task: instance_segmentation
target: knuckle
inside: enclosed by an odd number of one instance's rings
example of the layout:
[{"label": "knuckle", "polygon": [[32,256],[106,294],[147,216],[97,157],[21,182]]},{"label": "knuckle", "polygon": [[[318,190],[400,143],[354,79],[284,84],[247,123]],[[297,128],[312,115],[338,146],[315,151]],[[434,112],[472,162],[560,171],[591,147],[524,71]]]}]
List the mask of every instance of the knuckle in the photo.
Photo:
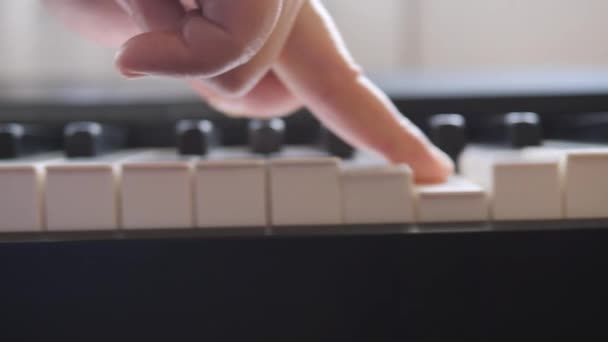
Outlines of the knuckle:
[{"label": "knuckle", "polygon": [[252,78],[242,72],[234,71],[216,77],[209,81],[210,85],[218,92],[224,96],[229,97],[241,97],[248,93],[253,87],[254,85]]}]

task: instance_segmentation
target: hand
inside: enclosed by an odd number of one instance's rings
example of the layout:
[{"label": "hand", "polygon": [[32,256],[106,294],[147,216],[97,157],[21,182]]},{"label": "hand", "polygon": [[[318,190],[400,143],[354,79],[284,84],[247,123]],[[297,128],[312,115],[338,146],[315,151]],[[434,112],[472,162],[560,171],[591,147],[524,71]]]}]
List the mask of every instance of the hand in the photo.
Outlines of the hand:
[{"label": "hand", "polygon": [[177,77],[187,80],[197,92],[213,106],[227,114],[263,118],[289,114],[304,105],[327,127],[355,147],[380,153],[393,163],[408,163],[414,171],[417,182],[437,182],[445,180],[453,171],[453,166],[448,157],[431,144],[421,131],[405,118],[384,94],[364,76],[347,51],[331,19],[318,0],[80,0],[43,0],[55,14],[70,27],[89,38],[106,45],[120,47],[115,62],[118,69],[126,78],[133,78],[149,75]]}]

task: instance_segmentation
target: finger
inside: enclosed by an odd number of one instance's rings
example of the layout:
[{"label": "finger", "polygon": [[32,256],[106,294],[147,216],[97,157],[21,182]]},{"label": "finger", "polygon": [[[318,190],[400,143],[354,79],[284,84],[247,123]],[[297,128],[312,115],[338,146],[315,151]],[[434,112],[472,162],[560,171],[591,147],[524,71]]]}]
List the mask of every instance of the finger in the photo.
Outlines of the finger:
[{"label": "finger", "polygon": [[[185,17],[186,13],[184,8],[180,2],[175,0],[159,0],[155,1],[143,0],[115,0],[123,9],[144,32],[157,31],[179,31],[182,21]],[[127,77],[141,76],[141,75],[128,69],[121,69],[119,66],[119,70]],[[141,51],[135,53],[146,53]]]},{"label": "finger", "polygon": [[226,97],[210,88],[206,82],[198,81],[192,81],[191,85],[211,106],[225,114],[235,117],[251,117],[264,119],[288,115],[295,111],[301,107],[301,103],[297,98],[293,96],[273,72],[269,72],[250,92],[238,98]]},{"label": "finger", "polygon": [[251,91],[263,77],[268,74],[272,65],[278,57],[290,33],[298,13],[304,0],[288,0],[283,3],[279,19],[267,42],[255,56],[248,62],[226,73],[205,81],[207,85],[225,96],[234,97],[238,98]]},{"label": "finger", "polygon": [[201,10],[189,12],[177,31],[149,32],[133,38],[124,45],[117,57],[117,64],[124,74],[149,74],[188,77],[213,77],[247,63],[264,45],[278,21],[282,4],[282,0],[258,0],[254,1],[234,0],[206,0],[200,2]]},{"label": "finger", "polygon": [[179,29],[181,23],[186,13],[184,8],[180,2],[176,0],[157,0],[153,1],[147,0],[116,0],[119,5],[124,9],[126,13],[130,15],[138,26],[145,31],[154,31],[175,30]]},{"label": "finger", "polygon": [[413,168],[418,182],[435,182],[444,180],[452,171],[453,167],[448,157],[431,144],[421,131],[404,118],[385,95],[363,76],[348,54],[336,30],[326,12],[318,1],[311,0],[303,6],[278,64],[275,69],[279,77],[325,125],[356,147],[381,153],[391,161],[397,163],[407,163]]},{"label": "finger", "polygon": [[[250,62],[227,73],[205,81],[193,81],[192,84],[196,91],[211,102],[214,107],[230,115],[237,116],[251,116],[261,118],[278,116],[287,114],[299,108],[300,104],[286,89],[273,73],[269,71],[271,63],[275,60],[286,39],[301,4],[301,0],[291,0],[282,7],[279,21],[269,39],[262,49]],[[155,30],[171,30],[179,26],[185,14],[185,10],[180,3],[174,0],[163,0],[153,3],[148,0],[117,0],[133,17],[140,27],[148,31]],[[235,90],[227,92],[234,96],[227,98],[226,91],[221,91],[226,87],[238,87],[240,96],[234,97]]]},{"label": "finger", "polygon": [[43,0],[48,9],[70,28],[78,32],[88,38],[105,46],[114,47],[119,46],[132,37],[142,32],[129,17],[114,1],[84,0]]}]

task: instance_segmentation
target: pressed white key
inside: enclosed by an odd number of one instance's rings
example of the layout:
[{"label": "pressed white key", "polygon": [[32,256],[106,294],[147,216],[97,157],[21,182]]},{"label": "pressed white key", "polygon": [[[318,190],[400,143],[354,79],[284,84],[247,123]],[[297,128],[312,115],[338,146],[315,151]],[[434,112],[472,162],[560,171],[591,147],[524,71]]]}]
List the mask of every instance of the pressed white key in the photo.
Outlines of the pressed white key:
[{"label": "pressed white key", "polygon": [[268,225],[268,211],[266,191],[267,187],[266,176],[266,163],[264,159],[234,150],[223,149],[213,152],[209,159],[199,161],[196,168],[195,184],[195,209],[197,226],[202,228],[215,227],[264,227]]},{"label": "pressed white key", "polygon": [[482,187],[460,176],[453,176],[444,183],[439,184],[421,185],[417,185],[415,189],[416,194],[417,222],[422,223],[474,222],[483,222],[489,219],[488,201],[486,193]]},{"label": "pressed white key", "polygon": [[559,164],[557,160],[528,156],[518,150],[509,150],[498,147],[472,146],[465,149],[459,161],[461,172],[464,177],[481,185],[490,197],[492,219],[509,221],[516,220],[544,220],[559,219],[563,217]]},{"label": "pressed white key", "polygon": [[45,155],[43,156],[20,159],[14,161],[0,162],[0,232],[33,232],[45,230],[43,204],[44,182],[44,163],[60,157],[57,155]]},{"label": "pressed white key", "polygon": [[525,153],[529,155],[550,157],[555,157],[560,160],[565,214],[566,218],[579,219],[608,218],[608,183],[604,180],[608,172],[608,146],[562,142],[550,142],[542,149],[538,148],[528,149]]},{"label": "pressed white key", "polygon": [[51,163],[46,166],[46,180],[45,203],[47,226],[48,231],[63,231],[114,230],[119,228],[119,208],[117,195],[118,179],[118,162],[138,154],[136,152],[121,152],[101,157],[86,159],[66,159]]},{"label": "pressed white key", "polygon": [[271,223],[275,226],[314,225],[333,225],[342,223],[341,195],[338,159],[329,157],[316,157],[314,153],[301,153],[301,158],[298,152],[294,153],[287,152],[268,162],[270,186]]},{"label": "pressed white key", "polygon": [[122,228],[127,229],[151,229],[190,228],[194,227],[193,200],[193,164],[192,159],[178,157],[175,151],[157,151],[121,164],[121,179],[120,192]]},{"label": "pressed white key", "polygon": [[341,177],[342,181],[344,222],[348,224],[382,224],[411,223],[415,222],[413,188],[413,177],[411,169],[405,165],[391,165],[381,161],[372,160],[368,163],[359,159],[344,164]]}]

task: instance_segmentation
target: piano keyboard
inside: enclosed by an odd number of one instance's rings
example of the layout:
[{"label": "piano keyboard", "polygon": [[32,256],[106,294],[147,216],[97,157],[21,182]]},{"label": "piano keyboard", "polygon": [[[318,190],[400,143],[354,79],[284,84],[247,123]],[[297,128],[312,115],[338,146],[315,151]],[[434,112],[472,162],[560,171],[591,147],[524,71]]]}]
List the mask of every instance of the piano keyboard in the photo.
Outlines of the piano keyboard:
[{"label": "piano keyboard", "polygon": [[[526,336],[536,340],[597,340],[607,334],[602,309],[608,306],[606,268],[608,257],[607,158],[608,78],[594,71],[588,82],[577,74],[570,81],[552,77],[525,88],[525,82],[492,75],[490,84],[469,89],[469,85],[433,79],[410,83],[411,77],[396,77],[392,99],[458,166],[457,174],[444,184],[415,184],[408,165],[388,165],[381,159],[354,150],[321,127],[305,111],[274,122],[230,119],[203,107],[198,96],[185,102],[162,96],[138,99],[118,88],[119,98],[86,91],[60,90],[35,101],[12,99],[14,92],[0,94],[0,262],[3,323],[0,340],[113,340],[120,337],[214,341],[256,340],[273,341],[511,341]],[[491,84],[508,83],[499,90]]]},{"label": "piano keyboard", "polygon": [[[608,172],[608,146],[562,141],[541,141],[539,118],[532,113],[511,113],[503,116],[503,143],[493,144],[467,143],[463,137],[465,131],[464,118],[456,114],[441,114],[432,118],[433,140],[451,155],[458,167],[458,173],[443,184],[414,184],[412,170],[406,165],[390,165],[378,156],[356,151],[325,130],[322,149],[311,146],[292,146],[284,144],[285,126],[282,120],[252,121],[249,126],[249,146],[220,146],[217,131],[211,122],[203,120],[180,121],[176,125],[176,146],[172,148],[127,148],[124,129],[93,122],[70,123],[64,130],[64,151],[33,154],[17,154],[0,161],[0,233],[27,232],[124,231],[229,228],[263,228],[267,233],[290,227],[354,226],[361,225],[399,225],[422,229],[435,224],[471,224],[488,227],[496,223],[608,219],[608,185],[602,180]],[[5,125],[5,132],[21,132],[20,124]],[[5,137],[6,146],[16,143]]]}]

